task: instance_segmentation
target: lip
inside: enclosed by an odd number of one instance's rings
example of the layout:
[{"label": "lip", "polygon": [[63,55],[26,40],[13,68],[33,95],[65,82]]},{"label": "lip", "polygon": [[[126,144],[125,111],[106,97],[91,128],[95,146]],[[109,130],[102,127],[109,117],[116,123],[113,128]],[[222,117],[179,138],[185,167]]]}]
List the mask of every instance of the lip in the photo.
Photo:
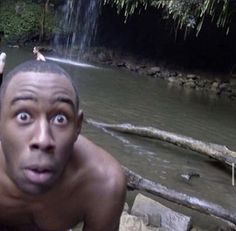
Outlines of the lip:
[{"label": "lip", "polygon": [[54,170],[53,172],[52,168],[44,167],[34,166],[32,167],[28,167],[24,169],[24,173],[26,177],[31,183],[36,184],[46,184],[50,182],[54,175]]}]

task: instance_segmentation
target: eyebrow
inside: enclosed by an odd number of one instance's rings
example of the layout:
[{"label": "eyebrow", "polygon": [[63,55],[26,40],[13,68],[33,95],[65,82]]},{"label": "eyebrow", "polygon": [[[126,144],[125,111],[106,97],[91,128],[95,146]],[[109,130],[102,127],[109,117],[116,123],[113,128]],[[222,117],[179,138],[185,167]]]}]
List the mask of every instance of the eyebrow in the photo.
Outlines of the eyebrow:
[{"label": "eyebrow", "polygon": [[26,95],[24,96],[17,96],[12,99],[11,104],[12,105],[14,105],[16,102],[21,101],[29,100],[37,102],[37,99],[35,97]]},{"label": "eyebrow", "polygon": [[[54,99],[52,100],[51,101],[52,104],[58,102],[60,102],[65,103],[71,106],[73,110],[74,109],[76,108],[76,107],[73,101],[68,97],[63,96],[59,96]],[[12,105],[13,105],[17,102],[20,101],[26,101],[28,100],[37,102],[38,101],[36,97],[28,95],[24,95],[26,96],[17,96],[12,99],[11,104]]]},{"label": "eyebrow", "polygon": [[69,97],[63,96],[59,96],[52,100],[52,103],[60,102],[65,103],[71,106],[73,110],[74,109],[76,108],[75,104]]}]

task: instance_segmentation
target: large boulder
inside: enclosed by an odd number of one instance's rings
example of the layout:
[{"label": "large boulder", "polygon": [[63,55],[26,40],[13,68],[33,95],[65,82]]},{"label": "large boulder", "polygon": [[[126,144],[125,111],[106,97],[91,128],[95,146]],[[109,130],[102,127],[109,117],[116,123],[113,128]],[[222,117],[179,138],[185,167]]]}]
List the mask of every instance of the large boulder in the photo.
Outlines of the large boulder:
[{"label": "large boulder", "polygon": [[141,194],[138,194],[135,199],[133,206],[131,210],[131,214],[139,217],[143,217],[148,216],[148,220],[150,225],[155,226],[160,226],[170,231],[187,231],[190,229],[191,225],[191,218],[180,213],[174,211],[169,208],[166,207],[158,202],[151,199]]},{"label": "large boulder", "polygon": [[127,212],[123,212],[121,217],[120,220],[120,224],[119,231],[158,231],[159,229],[155,227],[148,226],[148,222],[147,218],[143,217],[143,218],[128,214]]}]

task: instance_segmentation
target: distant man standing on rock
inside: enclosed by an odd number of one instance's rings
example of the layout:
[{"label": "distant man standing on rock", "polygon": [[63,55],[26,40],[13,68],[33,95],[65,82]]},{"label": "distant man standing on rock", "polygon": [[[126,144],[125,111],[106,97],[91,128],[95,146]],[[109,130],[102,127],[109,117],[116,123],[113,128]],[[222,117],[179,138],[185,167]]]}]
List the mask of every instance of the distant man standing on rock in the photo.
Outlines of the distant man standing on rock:
[{"label": "distant man standing on rock", "polygon": [[83,231],[119,231],[119,221],[125,199],[126,185],[125,176],[120,164],[108,153],[80,134],[84,114],[80,110],[78,92],[68,73],[56,64],[49,62],[29,61],[15,68],[4,77],[0,93],[0,218],[0,231],[61,231],[69,230],[82,220],[84,224]]},{"label": "distant man standing on rock", "polygon": [[33,49],[33,53],[36,57],[36,60],[39,61],[46,61],[46,60],[43,54],[39,51],[39,47],[34,47]]}]

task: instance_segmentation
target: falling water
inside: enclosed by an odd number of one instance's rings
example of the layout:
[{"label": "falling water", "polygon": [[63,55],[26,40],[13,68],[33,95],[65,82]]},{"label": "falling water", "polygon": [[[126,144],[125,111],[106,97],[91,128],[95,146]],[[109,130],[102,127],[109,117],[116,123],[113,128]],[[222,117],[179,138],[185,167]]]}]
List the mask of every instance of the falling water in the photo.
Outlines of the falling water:
[{"label": "falling water", "polygon": [[59,28],[60,32],[55,35],[54,40],[54,45],[58,51],[63,51],[63,55],[67,58],[74,59],[78,59],[78,56],[82,54],[85,50],[85,49],[89,47],[93,41],[95,37],[96,33],[97,22],[100,11],[101,5],[101,0],[66,0],[64,5],[61,10],[62,10],[61,15],[63,16],[60,22]]}]

